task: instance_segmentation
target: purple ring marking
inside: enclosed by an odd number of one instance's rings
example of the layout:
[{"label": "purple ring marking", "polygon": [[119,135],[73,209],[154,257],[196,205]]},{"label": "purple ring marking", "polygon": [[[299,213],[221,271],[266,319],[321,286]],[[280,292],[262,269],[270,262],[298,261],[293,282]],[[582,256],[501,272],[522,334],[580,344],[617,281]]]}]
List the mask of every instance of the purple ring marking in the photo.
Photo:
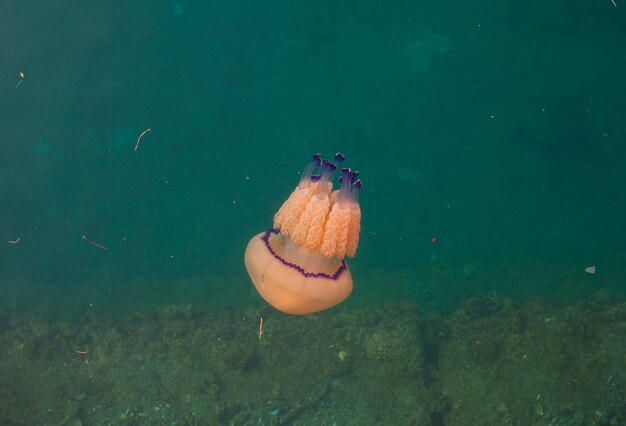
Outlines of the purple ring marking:
[{"label": "purple ring marking", "polygon": [[266,247],[275,258],[285,265],[298,271],[302,275],[306,277],[311,277],[335,280],[336,281],[339,277],[347,268],[345,260],[341,260],[341,265],[333,275],[322,273],[317,273],[307,272],[301,267],[293,263],[287,261],[283,258],[276,254],[272,248],[269,242],[269,238],[271,234],[277,234],[280,232],[275,229],[271,229],[266,231],[261,238],[264,242]]}]

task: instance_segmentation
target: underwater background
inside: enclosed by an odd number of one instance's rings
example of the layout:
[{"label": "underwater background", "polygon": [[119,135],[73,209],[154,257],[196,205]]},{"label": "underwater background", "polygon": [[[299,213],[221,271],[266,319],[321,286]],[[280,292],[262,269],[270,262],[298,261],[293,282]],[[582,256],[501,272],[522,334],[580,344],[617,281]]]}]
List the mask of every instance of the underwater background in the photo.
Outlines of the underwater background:
[{"label": "underwater background", "polygon": [[[250,237],[271,227],[273,215],[295,186],[312,153],[328,158],[340,150],[361,174],[362,231],[358,255],[349,261],[355,284],[352,296],[337,308],[322,313],[313,337],[341,329],[332,318],[349,317],[348,335],[378,322],[360,323],[363,313],[378,312],[379,318],[392,318],[395,312],[420,335],[427,364],[436,329],[476,300],[520,310],[534,299],[549,304],[538,318],[594,301],[618,311],[615,344],[623,340],[626,250],[626,166],[626,15],[620,1],[428,2],[404,1],[118,1],[103,2],[4,0],[0,5],[0,325],[6,343],[24,339],[63,340],[49,329],[57,324],[99,324],[103,327],[160,327],[170,319],[189,320],[187,331],[213,320],[228,325],[245,310],[254,321],[249,329],[255,345],[259,312],[291,331],[281,345],[303,347],[289,317],[268,308],[253,288],[243,264],[244,249]],[[471,424],[454,418],[454,398],[421,417],[348,420],[337,413],[308,422],[317,406],[291,411],[288,395],[281,404],[272,402],[258,420],[229,404],[197,424]],[[96,420],[84,404],[98,399],[95,387],[65,394],[55,387],[48,395],[72,406],[48,424],[175,423],[192,399],[166,390],[174,415],[156,420],[130,413],[153,412],[154,400],[131,412],[119,409]],[[548,405],[537,407],[532,395],[519,412],[493,403],[499,420],[482,424],[548,424]],[[624,385],[616,382],[617,366],[626,365],[620,346],[606,368],[619,395],[611,408],[588,408],[595,425],[622,420]],[[23,417],[32,411],[9,412],[0,394],[0,417],[8,424],[41,424],[46,414],[31,423]],[[38,358],[47,345],[38,340],[24,359],[37,358],[44,377],[47,363],[59,354]],[[240,372],[264,361],[258,352],[230,368]],[[70,352],[81,350],[79,330],[66,332]],[[328,381],[316,401],[326,401],[337,382]],[[417,372],[424,387],[444,381]],[[5,369],[20,355],[11,351],[2,357]],[[138,352],[163,337],[156,334],[137,346]],[[17,376],[4,389],[19,389],[26,382]],[[212,381],[205,392],[224,404]],[[27,392],[11,405],[29,407]],[[129,332],[110,339],[125,347]],[[608,317],[598,314],[598,329],[603,329]],[[590,317],[589,308],[580,308],[581,318]],[[45,321],[45,332],[32,325]],[[380,412],[399,412],[389,405]],[[436,323],[420,322],[432,315]]]}]

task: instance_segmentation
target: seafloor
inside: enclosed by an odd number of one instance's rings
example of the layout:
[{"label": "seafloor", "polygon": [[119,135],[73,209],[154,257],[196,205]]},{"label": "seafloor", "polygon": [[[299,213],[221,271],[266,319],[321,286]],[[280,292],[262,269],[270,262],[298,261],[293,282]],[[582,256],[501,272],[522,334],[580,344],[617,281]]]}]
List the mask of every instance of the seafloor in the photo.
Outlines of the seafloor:
[{"label": "seafloor", "polygon": [[[413,304],[390,304],[383,307],[353,307],[302,317],[279,315],[271,307],[253,307],[210,314],[190,306],[169,306],[123,319],[86,318],[70,320],[0,314],[0,425],[114,425],[118,424],[235,425],[615,425],[626,425],[626,302],[599,292],[594,299],[584,303],[564,304],[534,300],[518,304],[499,298],[471,298],[453,314],[422,317]],[[259,322],[263,316],[263,334],[259,339]]]}]

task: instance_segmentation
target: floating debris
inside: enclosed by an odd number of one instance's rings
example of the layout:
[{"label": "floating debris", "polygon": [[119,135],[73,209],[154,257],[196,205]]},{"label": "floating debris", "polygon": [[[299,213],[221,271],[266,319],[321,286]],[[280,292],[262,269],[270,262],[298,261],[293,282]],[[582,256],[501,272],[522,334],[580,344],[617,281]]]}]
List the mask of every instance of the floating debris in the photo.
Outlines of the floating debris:
[{"label": "floating debris", "polygon": [[589,266],[585,268],[585,272],[591,274],[595,274],[596,272],[596,266]]}]

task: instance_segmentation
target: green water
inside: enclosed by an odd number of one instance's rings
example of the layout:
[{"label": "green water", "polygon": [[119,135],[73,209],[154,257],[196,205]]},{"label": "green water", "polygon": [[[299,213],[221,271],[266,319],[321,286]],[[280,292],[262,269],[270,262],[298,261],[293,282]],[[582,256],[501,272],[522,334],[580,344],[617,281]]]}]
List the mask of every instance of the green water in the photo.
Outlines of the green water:
[{"label": "green water", "polygon": [[[451,311],[470,296],[500,296],[523,300],[537,297],[582,300],[602,290],[623,295],[626,242],[624,234],[626,167],[624,9],[609,2],[528,1],[419,3],[410,1],[224,2],[152,2],[6,1],[0,5],[0,309],[11,312],[53,313],[59,315],[121,315],[169,304],[193,304],[206,310],[264,304],[253,291],[243,264],[243,251],[250,237],[270,227],[273,214],[292,190],[311,154],[343,152],[364,181],[361,197],[363,220],[359,254],[350,263],[356,287],[346,307],[409,299],[422,310]],[[585,274],[584,267],[597,266],[596,274]],[[136,149],[137,137],[148,128]]]}]

